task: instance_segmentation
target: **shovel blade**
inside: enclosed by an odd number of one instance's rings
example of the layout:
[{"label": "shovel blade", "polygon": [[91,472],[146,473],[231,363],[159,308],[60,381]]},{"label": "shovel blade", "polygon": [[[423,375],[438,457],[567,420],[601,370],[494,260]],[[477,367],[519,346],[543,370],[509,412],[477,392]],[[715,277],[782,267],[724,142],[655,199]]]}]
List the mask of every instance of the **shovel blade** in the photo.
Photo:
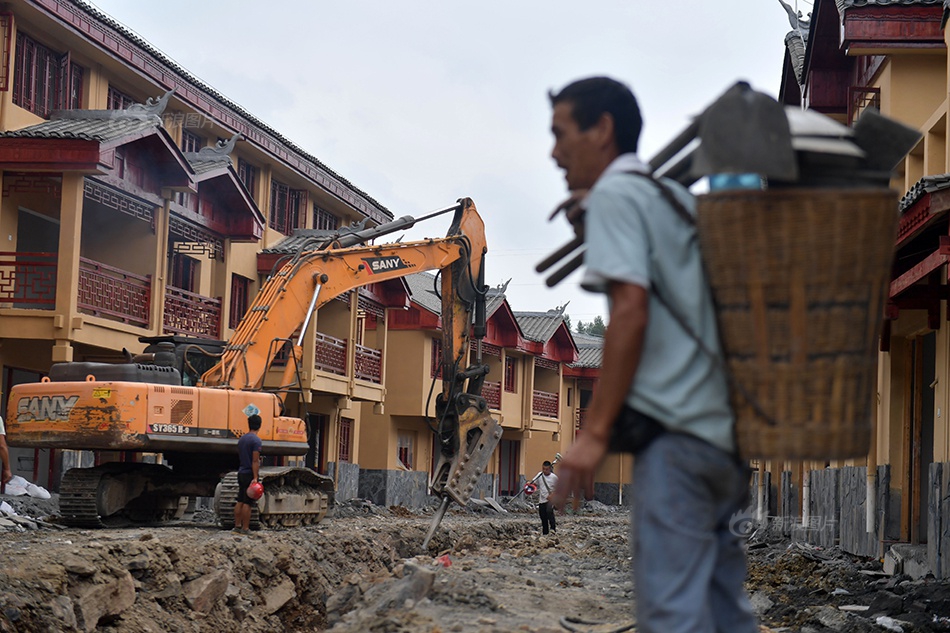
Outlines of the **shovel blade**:
[{"label": "shovel blade", "polygon": [[711,105],[701,116],[699,131],[701,142],[692,161],[691,174],[696,177],[718,174],[739,174],[752,173],[785,181],[795,181],[798,177],[798,166],[792,143],[788,120],[783,106],[766,94],[754,91],[747,82],[738,82]]}]

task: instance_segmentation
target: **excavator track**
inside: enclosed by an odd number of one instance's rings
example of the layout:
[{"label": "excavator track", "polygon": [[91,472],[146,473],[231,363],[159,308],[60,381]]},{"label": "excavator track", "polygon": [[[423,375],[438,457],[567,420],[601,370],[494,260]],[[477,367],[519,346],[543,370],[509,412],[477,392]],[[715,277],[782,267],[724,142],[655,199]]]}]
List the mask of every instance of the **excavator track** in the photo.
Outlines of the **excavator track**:
[{"label": "excavator track", "polygon": [[[292,467],[264,467],[259,470],[259,476],[265,490],[264,496],[252,507],[250,529],[259,529],[263,526],[270,527],[296,527],[316,524],[324,519],[333,501],[334,489],[333,479],[308,469]],[[215,497],[215,508],[221,527],[228,529],[234,526],[233,508],[238,494],[237,472],[231,472],[224,477],[218,487]]]},{"label": "excavator track", "polygon": [[111,463],[89,468],[73,468],[66,472],[61,482],[59,504],[63,523],[69,527],[92,528],[115,528],[139,525],[155,525],[178,518],[184,509],[181,498],[170,501],[167,494],[159,495],[152,494],[152,484],[159,484],[170,474],[170,470],[160,465],[135,463]]}]

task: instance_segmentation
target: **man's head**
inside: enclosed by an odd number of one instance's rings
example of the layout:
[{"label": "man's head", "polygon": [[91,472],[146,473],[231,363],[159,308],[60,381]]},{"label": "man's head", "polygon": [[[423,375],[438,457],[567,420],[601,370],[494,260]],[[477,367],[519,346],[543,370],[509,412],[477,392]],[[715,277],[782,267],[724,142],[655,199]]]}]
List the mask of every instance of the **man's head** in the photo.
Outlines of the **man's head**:
[{"label": "man's head", "polygon": [[257,413],[252,415],[248,416],[248,428],[252,431],[257,431],[261,428],[262,422],[261,418]]},{"label": "man's head", "polygon": [[551,462],[549,461],[544,461],[542,465],[542,472],[546,475],[550,474],[552,470],[553,466]]},{"label": "man's head", "polygon": [[572,82],[557,93],[548,93],[553,108],[552,129],[556,141],[551,154],[558,166],[564,169],[568,187],[571,191],[590,188],[610,162],[620,154],[636,152],[643,121],[636,98],[626,85],[606,77],[593,77]]}]

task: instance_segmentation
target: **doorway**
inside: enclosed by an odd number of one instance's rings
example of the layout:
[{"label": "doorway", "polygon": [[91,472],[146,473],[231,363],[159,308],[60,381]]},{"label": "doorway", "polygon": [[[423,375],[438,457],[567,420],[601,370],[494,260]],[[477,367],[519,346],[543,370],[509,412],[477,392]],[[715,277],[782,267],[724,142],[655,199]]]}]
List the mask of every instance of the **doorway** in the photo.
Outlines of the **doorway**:
[{"label": "doorway", "polygon": [[521,442],[517,440],[508,440],[502,439],[499,446],[499,489],[498,494],[504,496],[514,496],[519,492],[521,483],[520,470],[520,446]]}]

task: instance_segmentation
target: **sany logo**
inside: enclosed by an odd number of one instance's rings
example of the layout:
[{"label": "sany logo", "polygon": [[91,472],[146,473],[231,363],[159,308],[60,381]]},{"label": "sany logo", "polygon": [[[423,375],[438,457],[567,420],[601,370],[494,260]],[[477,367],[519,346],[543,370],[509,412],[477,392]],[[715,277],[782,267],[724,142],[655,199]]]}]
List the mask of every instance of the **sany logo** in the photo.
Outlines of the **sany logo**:
[{"label": "sany logo", "polygon": [[66,421],[72,408],[78,400],[80,396],[37,396],[26,398],[21,398],[18,402],[18,411],[17,422],[22,423],[34,421]]},{"label": "sany logo", "polygon": [[373,274],[393,270],[405,269],[410,267],[398,256],[390,256],[386,257],[363,258],[363,261],[366,265],[370,273]]}]

